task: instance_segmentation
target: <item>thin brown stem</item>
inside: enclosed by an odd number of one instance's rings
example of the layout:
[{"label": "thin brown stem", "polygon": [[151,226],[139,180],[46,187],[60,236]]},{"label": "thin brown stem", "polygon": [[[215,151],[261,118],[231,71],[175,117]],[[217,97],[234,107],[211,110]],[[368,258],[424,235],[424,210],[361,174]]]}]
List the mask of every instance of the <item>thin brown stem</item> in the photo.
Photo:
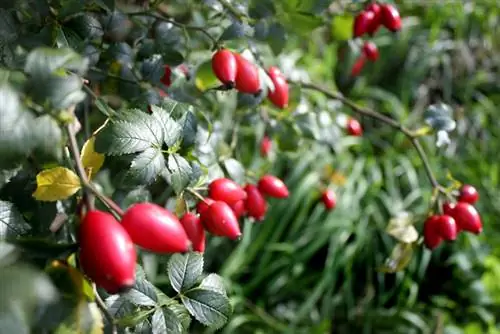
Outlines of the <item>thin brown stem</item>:
[{"label": "thin brown stem", "polygon": [[92,284],[93,287],[95,298],[96,303],[99,308],[112,327],[112,333],[115,334],[117,333],[117,330],[114,318],[113,317],[109,312],[104,302],[98,293],[95,283]]},{"label": "thin brown stem", "polygon": [[195,190],[191,188],[186,188],[186,191],[196,197],[200,200],[207,204],[208,204],[203,196],[200,194]]},{"label": "thin brown stem", "polygon": [[244,21],[252,22],[254,21],[242,13],[237,9],[229,2],[226,0],[218,0],[219,3],[237,19],[241,22],[246,22]]}]

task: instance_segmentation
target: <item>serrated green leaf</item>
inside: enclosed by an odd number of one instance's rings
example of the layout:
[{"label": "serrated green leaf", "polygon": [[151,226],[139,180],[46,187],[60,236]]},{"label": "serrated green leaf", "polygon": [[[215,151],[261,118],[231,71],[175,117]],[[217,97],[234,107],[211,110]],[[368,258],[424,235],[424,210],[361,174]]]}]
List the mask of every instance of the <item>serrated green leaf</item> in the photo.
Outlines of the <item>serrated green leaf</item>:
[{"label": "serrated green leaf", "polygon": [[203,324],[212,328],[216,329],[220,328],[226,324],[232,312],[231,306],[227,297],[219,293],[209,290],[199,288],[195,288],[186,292],[185,294],[181,295],[181,300],[193,317]]},{"label": "serrated green leaf", "polygon": [[[172,113],[179,104],[180,103],[169,103],[167,104],[163,103],[161,107],[151,106],[152,114],[158,120],[161,125],[163,133],[164,142],[169,148],[181,139],[182,131],[181,125],[176,122],[171,116]],[[164,105],[170,108],[168,109],[163,109]]]},{"label": "serrated green leaf", "polygon": [[205,277],[201,282],[199,287],[208,290],[214,291],[219,293],[225,296],[227,296],[227,295],[223,279],[222,277],[214,273],[212,273]]},{"label": "serrated green leaf", "polygon": [[31,228],[24,219],[20,213],[15,207],[13,203],[5,201],[0,201],[0,239],[11,238],[19,236],[24,234],[30,230]]},{"label": "serrated green leaf", "polygon": [[234,22],[230,25],[230,26],[225,29],[219,39],[222,41],[236,39],[243,37],[245,34],[245,28],[244,23],[242,23],[238,21]]},{"label": "serrated green leaf", "polygon": [[140,152],[152,147],[161,148],[163,141],[163,129],[155,117],[138,110],[132,110],[120,117],[121,119],[110,122],[97,134],[96,138],[95,147],[97,152],[109,155],[120,155]]},{"label": "serrated green leaf", "polygon": [[160,149],[150,147],[141,153],[132,161],[128,175],[132,177],[135,180],[144,184],[151,184],[157,177],[162,171],[165,167],[165,160]]},{"label": "serrated green leaf", "polygon": [[173,312],[167,308],[162,309],[157,309],[154,313],[151,320],[152,326],[152,334],[162,334],[167,333],[178,334],[182,334],[183,330],[182,326],[179,320]]},{"label": "serrated green leaf", "polygon": [[85,94],[82,90],[83,81],[79,76],[71,74],[52,75],[48,76],[43,79],[44,84],[40,85],[40,81],[32,77],[29,79],[28,90],[33,99],[40,104],[49,106],[54,109],[59,110],[66,109],[80,102],[85,98]]},{"label": "serrated green leaf", "polygon": [[224,165],[231,179],[238,183],[244,183],[245,179],[245,170],[243,165],[238,160],[231,158],[224,160]]},{"label": "serrated green leaf", "polygon": [[165,72],[165,66],[163,60],[161,56],[156,54],[151,57],[143,61],[141,65],[141,72],[143,79],[155,84],[159,83]]},{"label": "serrated green leaf", "polygon": [[189,183],[192,177],[192,168],[188,161],[180,155],[176,154],[170,154],[167,159],[167,167],[163,172],[164,176],[169,183],[177,194],[180,194]]},{"label": "serrated green leaf", "polygon": [[192,111],[188,111],[178,120],[182,127],[182,146],[189,147],[195,144],[197,131],[197,121],[196,117]]},{"label": "serrated green leaf", "polygon": [[137,297],[141,299],[136,300],[130,299],[131,302],[140,306],[139,302],[146,303],[150,306],[152,300],[156,305],[158,299],[154,285],[150,282],[144,277],[139,277],[141,276],[136,275],[136,281],[133,288],[129,292],[134,290],[142,294],[142,298],[138,293],[134,293],[133,297]]},{"label": "serrated green leaf", "polygon": [[33,120],[37,126],[32,129],[34,138],[36,145],[34,146],[35,154],[42,156],[45,161],[48,158],[53,158],[57,160],[61,160],[63,151],[62,149],[63,139],[61,129],[55,120],[49,115],[44,115]]},{"label": "serrated green leaf", "polygon": [[136,310],[131,314],[116,319],[117,324],[123,327],[131,327],[136,325],[144,321],[153,313],[155,309],[151,308],[152,309],[140,309]]},{"label": "serrated green leaf", "polygon": [[185,291],[194,286],[202,274],[204,262],[201,254],[195,252],[191,252],[186,254],[174,254],[170,259],[168,265],[168,274],[171,284],[175,291],[180,292]]},{"label": "serrated green leaf", "polygon": [[54,49],[46,47],[40,47],[30,52],[26,60],[25,67],[25,72],[31,75],[32,79],[33,80],[39,83],[45,80],[53,74],[62,70],[69,70],[75,73],[82,75],[85,73],[88,67],[88,60],[82,57],[70,48],[64,48]]},{"label": "serrated green leaf", "polygon": [[135,306],[130,300],[120,295],[113,295],[104,300],[109,313],[115,318],[120,318],[133,313]]}]

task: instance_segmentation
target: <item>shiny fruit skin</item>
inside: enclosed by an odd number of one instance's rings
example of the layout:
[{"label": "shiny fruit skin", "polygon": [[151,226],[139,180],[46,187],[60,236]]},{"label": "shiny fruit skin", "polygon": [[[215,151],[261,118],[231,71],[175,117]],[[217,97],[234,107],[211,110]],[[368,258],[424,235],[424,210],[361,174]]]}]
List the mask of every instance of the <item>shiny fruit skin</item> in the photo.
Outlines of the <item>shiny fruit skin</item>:
[{"label": "shiny fruit skin", "polygon": [[258,187],[252,184],[248,184],[244,188],[247,194],[247,198],[245,202],[245,207],[248,215],[258,221],[262,221],[264,218],[267,211],[267,203],[264,197],[260,191],[259,191]]},{"label": "shiny fruit skin", "polygon": [[246,200],[246,192],[235,182],[229,179],[225,178],[219,178],[214,180],[209,184],[208,189],[209,193],[209,197],[216,201],[222,201],[227,203],[231,205],[241,200]]},{"label": "shiny fruit skin", "polygon": [[165,65],[164,70],[164,74],[160,80],[165,86],[169,87],[171,84],[171,77],[172,71],[169,65]]},{"label": "shiny fruit skin", "polygon": [[273,83],[275,88],[272,92],[269,89],[268,95],[268,99],[277,107],[281,109],[285,109],[288,105],[289,97],[289,87],[287,82],[285,78],[277,67],[270,67],[268,71],[268,75]]},{"label": "shiny fruit skin", "polygon": [[435,249],[441,243],[443,239],[439,234],[439,227],[438,223],[439,219],[439,216],[433,215],[426,220],[424,224],[424,229],[423,233],[424,235],[424,245],[431,250]]},{"label": "shiny fruit skin", "polygon": [[438,226],[438,231],[440,236],[445,240],[447,240],[452,241],[456,239],[457,235],[457,227],[456,222],[454,218],[448,215],[440,215],[437,219],[436,225]]},{"label": "shiny fruit skin", "polygon": [[263,157],[268,157],[270,152],[272,148],[272,141],[268,136],[264,136],[260,144],[260,155]]},{"label": "shiny fruit skin", "polygon": [[212,69],[215,75],[221,82],[229,87],[234,87],[236,78],[237,70],[237,64],[236,59],[233,53],[225,48],[220,50],[216,51],[212,57]]},{"label": "shiny fruit skin", "polygon": [[327,210],[331,210],[335,208],[336,207],[337,197],[336,199],[336,194],[333,190],[329,189],[323,192],[321,196],[321,200]]},{"label": "shiny fruit skin", "polygon": [[371,61],[376,61],[379,57],[379,52],[377,47],[376,44],[370,41],[368,41],[364,43],[363,48],[362,50],[367,59]]},{"label": "shiny fruit skin", "polygon": [[381,6],[375,2],[370,4],[365,8],[365,11],[372,12],[374,15],[374,17],[368,26],[367,31],[368,34],[372,36],[374,35],[381,25],[382,23],[382,19]]},{"label": "shiny fruit skin", "polygon": [[129,208],[122,217],[121,224],[130,235],[134,243],[146,250],[157,253],[183,253],[189,251],[190,242],[188,237],[177,217],[165,208],[153,203],[136,203]]},{"label": "shiny fruit skin", "polygon": [[454,218],[459,229],[473,233],[478,234],[482,232],[482,224],[480,216],[476,209],[471,204],[463,202],[458,202],[448,214]]},{"label": "shiny fruit skin", "polygon": [[238,239],[241,235],[238,219],[231,208],[228,204],[222,201],[216,201],[210,205],[207,211],[208,217],[209,215],[208,223],[213,230],[217,231],[217,235],[221,235],[229,238],[233,240]]},{"label": "shiny fruit skin", "polygon": [[272,175],[264,175],[258,182],[257,186],[259,190],[263,195],[276,198],[287,198],[289,195],[289,191],[287,187],[282,180]]},{"label": "shiny fruit skin", "polygon": [[241,200],[231,205],[230,206],[235,214],[235,215],[237,218],[238,219],[244,215],[246,214],[245,201],[246,200]]},{"label": "shiny fruit skin", "polygon": [[233,53],[236,59],[237,67],[237,71],[235,81],[235,86],[237,90],[243,93],[256,94],[260,92],[260,81],[258,69],[254,64],[249,61],[238,54]]},{"label": "shiny fruit skin", "polygon": [[366,59],[364,55],[363,55],[359,57],[354,64],[351,70],[351,76],[354,77],[358,76],[360,74],[364,67]]},{"label": "shiny fruit skin", "polygon": [[347,123],[347,131],[349,135],[354,136],[362,136],[363,132],[363,131],[362,127],[358,120],[351,118],[350,118]]},{"label": "shiny fruit skin", "polygon": [[385,4],[381,5],[381,16],[382,24],[389,30],[393,32],[395,32],[401,29],[402,24],[399,12],[396,7],[390,4]]},{"label": "shiny fruit skin", "polygon": [[204,198],[204,201],[202,201],[198,202],[196,209],[197,209],[198,214],[202,215],[207,211],[209,206],[216,201],[210,198]]},{"label": "shiny fruit skin", "polygon": [[353,36],[355,37],[359,37],[363,35],[369,31],[369,28],[373,21],[375,17],[374,13],[370,11],[362,11],[362,12],[358,14],[355,18],[353,28]]},{"label": "shiny fruit skin", "polygon": [[79,263],[84,273],[99,286],[103,288],[110,293],[113,294],[123,291],[133,286],[135,282],[135,271],[137,256],[132,240],[126,231],[114,217],[113,215],[105,212],[95,210],[87,212],[79,228],[79,241],[80,245],[79,256]]},{"label": "shiny fruit skin", "polygon": [[224,236],[224,234],[222,230],[218,229],[218,226],[214,225],[211,220],[211,216],[210,214],[209,207],[216,202],[216,201],[210,198],[205,198],[204,201],[200,201],[197,205],[197,211],[200,215],[200,220],[204,228],[210,233],[214,235],[220,236]]},{"label": "shiny fruit skin", "polygon": [[466,184],[461,187],[460,192],[458,197],[458,201],[463,202],[465,202],[471,204],[475,204],[479,199],[479,194],[475,187]]},{"label": "shiny fruit skin", "polygon": [[205,249],[206,238],[204,229],[199,216],[191,212],[187,212],[181,217],[180,222],[184,229],[188,237],[191,242],[193,251],[199,252],[203,253]]}]

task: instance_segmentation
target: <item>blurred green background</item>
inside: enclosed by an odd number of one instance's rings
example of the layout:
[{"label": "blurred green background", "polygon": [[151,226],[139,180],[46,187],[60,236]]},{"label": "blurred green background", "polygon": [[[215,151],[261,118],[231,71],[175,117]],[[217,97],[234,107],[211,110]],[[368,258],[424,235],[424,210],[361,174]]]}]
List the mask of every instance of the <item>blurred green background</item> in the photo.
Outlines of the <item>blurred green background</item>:
[{"label": "blurred green background", "polygon": [[[292,194],[290,200],[272,202],[266,220],[260,224],[245,223],[244,239],[238,244],[214,239],[206,254],[207,270],[221,273],[230,283],[236,313],[222,332],[232,333],[500,333],[500,254],[497,218],[500,214],[497,204],[500,200],[499,173],[500,129],[496,123],[500,100],[500,6],[498,1],[398,1],[397,5],[404,18],[403,30],[396,36],[386,32],[378,32],[374,39],[380,50],[380,61],[368,64],[358,79],[349,83],[345,79],[346,62],[337,62],[338,49],[349,45],[341,41],[345,24],[334,23],[330,32],[318,31],[310,39],[288,40],[282,64],[292,58],[297,61],[296,66],[306,68],[313,82],[335,82],[344,93],[358,103],[392,115],[411,127],[417,127],[425,110],[432,103],[445,102],[453,108],[457,128],[450,134],[451,144],[437,148],[435,135],[427,137],[424,144],[440,182],[446,183],[448,172],[459,181],[477,186],[481,196],[477,206],[482,216],[485,231],[479,237],[462,233],[455,243],[442,245],[432,253],[422,247],[415,250],[407,268],[395,274],[377,272],[397,242],[384,231],[390,219],[402,211],[426,214],[429,203],[430,186],[418,157],[404,137],[386,126],[362,118],[365,134],[361,141],[346,138],[335,140],[334,150],[311,145],[306,153],[279,155],[272,172],[285,177]],[[337,208],[329,214],[318,201],[318,184],[326,165],[336,172],[333,184],[340,198]],[[257,155],[239,157],[259,165]],[[423,222],[421,217],[415,221],[419,231]],[[350,110],[332,106],[347,114]]]}]

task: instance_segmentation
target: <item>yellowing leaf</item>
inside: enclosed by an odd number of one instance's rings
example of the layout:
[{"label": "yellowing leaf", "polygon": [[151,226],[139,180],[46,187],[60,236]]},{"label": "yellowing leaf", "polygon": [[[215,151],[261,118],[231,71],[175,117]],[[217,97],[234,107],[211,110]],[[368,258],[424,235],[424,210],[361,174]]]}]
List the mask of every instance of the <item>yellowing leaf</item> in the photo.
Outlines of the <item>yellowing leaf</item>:
[{"label": "yellowing leaf", "polygon": [[105,158],[104,154],[98,153],[95,150],[95,136],[91,136],[85,143],[82,148],[81,155],[81,161],[84,167],[89,178],[90,178],[98,172],[102,166],[104,162]]},{"label": "yellowing leaf", "polygon": [[37,188],[33,195],[34,198],[40,201],[55,201],[65,199],[76,193],[81,187],[80,181],[77,175],[72,171],[63,167],[50,168],[39,173],[36,178],[37,184]]}]

